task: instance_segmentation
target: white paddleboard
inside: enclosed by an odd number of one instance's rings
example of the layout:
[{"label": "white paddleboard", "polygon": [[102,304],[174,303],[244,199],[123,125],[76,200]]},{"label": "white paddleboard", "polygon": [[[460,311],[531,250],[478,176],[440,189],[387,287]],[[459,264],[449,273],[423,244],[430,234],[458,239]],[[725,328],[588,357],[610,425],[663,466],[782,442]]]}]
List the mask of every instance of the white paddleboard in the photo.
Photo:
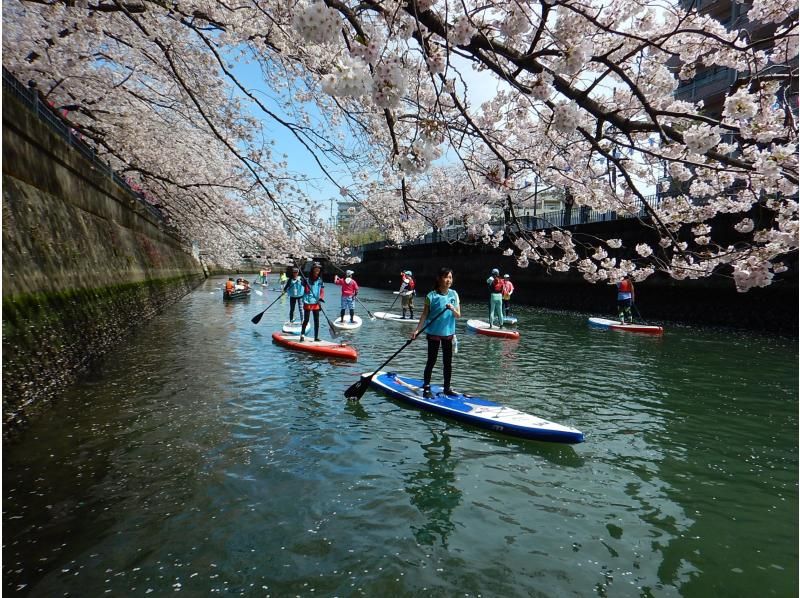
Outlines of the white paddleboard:
[{"label": "white paddleboard", "polygon": [[378,319],[403,323],[413,324],[417,324],[419,320],[418,318],[411,319],[409,318],[403,319],[401,315],[399,314],[383,312],[374,312],[373,315]]},{"label": "white paddleboard", "polygon": [[299,335],[301,331],[302,327],[302,321],[296,321],[293,323],[288,321],[283,324],[282,328],[282,332],[288,334],[295,334]]},{"label": "white paddleboard", "polygon": [[332,324],[336,329],[341,330],[353,330],[357,329],[361,327],[363,323],[362,319],[357,315],[353,317],[353,322],[351,323],[349,315],[346,314],[343,322],[341,318],[332,319]]}]

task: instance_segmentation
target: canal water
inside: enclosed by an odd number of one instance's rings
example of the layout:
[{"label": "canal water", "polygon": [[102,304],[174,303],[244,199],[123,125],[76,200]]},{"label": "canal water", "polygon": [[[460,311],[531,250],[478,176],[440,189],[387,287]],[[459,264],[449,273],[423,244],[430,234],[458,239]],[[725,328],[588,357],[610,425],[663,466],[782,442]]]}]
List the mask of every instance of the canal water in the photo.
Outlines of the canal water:
[{"label": "canal water", "polygon": [[[234,594],[256,596],[795,596],[798,592],[798,342],[749,334],[668,326],[663,338],[589,329],[585,315],[518,307],[520,341],[501,341],[465,332],[467,317],[486,317],[485,304],[464,304],[453,386],[584,431],[586,442],[569,446],[512,439],[408,408],[370,390],[359,403],[347,403],[342,391],[401,347],[409,329],[397,323],[370,320],[359,305],[365,326],[350,335],[360,354],[357,362],[335,361],[274,346],[269,335],[285,320],[288,305],[281,298],[256,326],[249,321],[279,294],[269,289],[245,303],[223,304],[220,279],[212,279],[142,328],[3,453],[3,585],[8,594],[38,596],[117,596]],[[425,342],[413,342],[386,369],[420,376],[425,358]],[[360,297],[371,311],[386,311],[396,297],[386,290],[363,289]],[[338,313],[338,288],[329,284],[328,314]],[[322,337],[331,338],[323,319]]]}]

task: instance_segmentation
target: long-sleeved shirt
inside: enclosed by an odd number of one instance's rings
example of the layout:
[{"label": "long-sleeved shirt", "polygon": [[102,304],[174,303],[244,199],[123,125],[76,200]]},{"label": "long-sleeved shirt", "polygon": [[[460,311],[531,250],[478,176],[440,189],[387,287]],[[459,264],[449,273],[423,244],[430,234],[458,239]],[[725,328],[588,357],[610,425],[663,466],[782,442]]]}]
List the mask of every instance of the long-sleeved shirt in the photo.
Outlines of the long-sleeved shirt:
[{"label": "long-sleeved shirt", "polygon": [[342,287],[342,297],[352,297],[356,295],[359,289],[357,282],[351,277],[345,278],[339,278],[337,275],[334,280],[334,283]]}]

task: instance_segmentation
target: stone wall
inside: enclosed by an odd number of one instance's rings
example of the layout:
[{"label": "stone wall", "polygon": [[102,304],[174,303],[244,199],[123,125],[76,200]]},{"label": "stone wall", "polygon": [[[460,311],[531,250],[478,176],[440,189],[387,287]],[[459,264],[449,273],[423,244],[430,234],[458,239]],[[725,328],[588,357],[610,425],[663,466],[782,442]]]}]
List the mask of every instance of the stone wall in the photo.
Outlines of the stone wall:
[{"label": "stone wall", "polygon": [[106,173],[99,171],[4,88],[3,97],[3,273],[3,409],[4,437],[57,396],[60,390],[110,349],[131,330],[183,296],[204,277],[203,270],[186,245],[129,192],[112,181]]},{"label": "stone wall", "polygon": [[[400,288],[400,270],[413,270],[419,294],[431,288],[438,269],[443,266],[453,268],[455,278],[454,287],[464,299],[489,301],[485,282],[493,268],[499,268],[503,274],[508,273],[516,286],[512,303],[582,312],[599,316],[616,314],[616,290],[612,285],[587,283],[578,273],[549,273],[535,264],[523,269],[517,267],[514,257],[503,256],[501,251],[482,246],[443,242],[424,245],[410,245],[400,249],[385,249],[366,252],[362,262],[351,267],[359,284],[387,289]],[[745,294],[737,292],[731,279],[723,276],[697,280],[680,281],[658,274],[636,285],[637,307],[646,320],[706,326],[739,328],[791,336],[798,335],[798,262],[796,253],[788,258],[789,271],[780,276],[770,287],[753,289]],[[603,239],[619,237],[628,247],[636,244],[629,242],[649,233],[636,219],[572,226],[573,234]]]}]

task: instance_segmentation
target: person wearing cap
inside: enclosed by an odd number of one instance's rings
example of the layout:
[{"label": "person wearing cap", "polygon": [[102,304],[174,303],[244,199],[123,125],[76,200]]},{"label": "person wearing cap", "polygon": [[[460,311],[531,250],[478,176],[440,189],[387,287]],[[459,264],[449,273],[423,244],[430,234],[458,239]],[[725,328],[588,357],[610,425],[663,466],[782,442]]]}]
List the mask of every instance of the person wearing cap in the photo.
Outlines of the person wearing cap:
[{"label": "person wearing cap", "polygon": [[503,304],[503,310],[504,316],[511,316],[510,307],[510,298],[514,291],[514,286],[510,279],[510,275],[505,273],[503,277],[504,281],[502,296]]},{"label": "person wearing cap", "polygon": [[491,275],[487,280],[487,284],[490,293],[489,318],[490,329],[497,321],[497,326],[502,328],[504,323],[503,308],[503,298],[504,280],[500,275],[500,270],[496,268],[491,270]]},{"label": "person wearing cap", "polygon": [[334,283],[342,287],[340,321],[344,322],[345,311],[349,310],[350,322],[354,324],[354,300],[358,293],[359,287],[357,283],[353,278],[354,271],[347,269],[345,278],[340,278],[336,274],[334,278]]},{"label": "person wearing cap", "polygon": [[300,271],[298,267],[293,267],[291,276],[283,286],[283,291],[287,293],[290,299],[289,319],[290,323],[294,323],[294,313],[296,305],[298,310],[298,317],[301,317],[303,309],[303,302],[304,288],[302,279],[300,276]]},{"label": "person wearing cap", "polygon": [[414,320],[413,305],[413,299],[415,292],[415,282],[411,270],[401,271],[401,286],[399,290],[399,294],[401,297],[402,319],[406,319],[406,311],[408,310],[410,319]]},{"label": "person wearing cap", "polygon": [[320,341],[319,332],[319,314],[321,307],[321,303],[324,303],[324,286],[321,274],[321,264],[314,262],[309,275],[304,282],[303,308],[304,312],[300,338],[300,342],[304,341],[305,334],[311,314],[313,314],[314,322],[314,341]]}]

